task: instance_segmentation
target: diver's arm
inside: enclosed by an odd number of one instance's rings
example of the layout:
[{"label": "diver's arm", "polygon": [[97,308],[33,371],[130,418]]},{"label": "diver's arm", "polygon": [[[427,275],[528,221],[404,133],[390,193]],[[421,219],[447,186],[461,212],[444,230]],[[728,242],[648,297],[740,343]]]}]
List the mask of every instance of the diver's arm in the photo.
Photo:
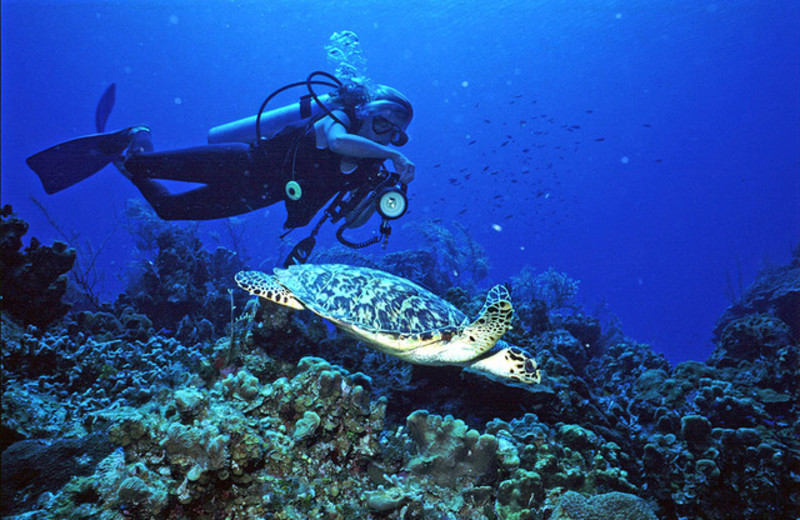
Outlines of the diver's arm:
[{"label": "diver's arm", "polygon": [[400,176],[400,183],[407,184],[414,179],[415,164],[399,151],[383,145],[364,137],[354,134],[348,133],[344,127],[334,121],[330,121],[324,129],[328,147],[332,151],[341,155],[359,158],[389,159],[393,161],[395,169]]}]

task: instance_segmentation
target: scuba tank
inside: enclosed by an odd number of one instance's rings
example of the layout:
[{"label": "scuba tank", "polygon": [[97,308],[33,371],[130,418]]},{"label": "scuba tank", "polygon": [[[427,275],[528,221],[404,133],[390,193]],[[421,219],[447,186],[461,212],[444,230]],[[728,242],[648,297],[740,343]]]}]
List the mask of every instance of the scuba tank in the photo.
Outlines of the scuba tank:
[{"label": "scuba tank", "polygon": [[[263,139],[269,139],[284,129],[304,127],[326,115],[345,126],[332,112],[345,106],[360,106],[368,100],[368,95],[365,87],[357,84],[346,85],[328,73],[317,71],[310,74],[305,81],[288,84],[274,91],[265,99],[256,115],[211,128],[208,133],[208,144],[215,144],[231,142],[240,142],[253,145]],[[274,97],[283,92],[296,87],[306,87],[309,93],[301,97],[299,101],[290,105],[265,112],[266,106]],[[334,90],[329,94],[318,95],[313,89],[314,85],[330,87]],[[323,76],[323,80],[313,79],[318,76]]]},{"label": "scuba tank", "polygon": [[[305,96],[299,101],[290,105],[270,110],[261,114],[259,128],[261,137],[268,139],[284,129],[304,126],[313,120],[321,117],[331,110],[331,96],[327,94],[318,96],[319,104],[309,96]],[[256,122],[259,115],[252,116],[211,128],[208,133],[208,144],[214,144],[236,142],[251,144],[257,140]]]}]

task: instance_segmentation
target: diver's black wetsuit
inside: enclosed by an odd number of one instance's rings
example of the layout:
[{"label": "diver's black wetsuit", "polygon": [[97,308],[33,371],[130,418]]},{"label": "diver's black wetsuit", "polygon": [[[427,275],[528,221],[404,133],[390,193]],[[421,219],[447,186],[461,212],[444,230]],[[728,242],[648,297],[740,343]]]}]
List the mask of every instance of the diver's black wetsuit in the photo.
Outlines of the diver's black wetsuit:
[{"label": "diver's black wetsuit", "polygon": [[[340,166],[343,157],[327,149],[317,149],[314,128],[310,126],[281,133],[258,146],[236,143],[218,144],[164,152],[140,152],[131,154],[122,165],[132,176],[132,181],[161,218],[167,220],[207,220],[239,215],[285,200],[289,216],[283,226],[290,228],[304,226],[337,192],[353,190],[365,184],[380,168],[381,160],[373,159],[355,160],[359,167],[350,174],[342,174]],[[183,193],[173,194],[154,179],[201,183],[206,185]],[[285,184],[291,180],[297,181],[303,190],[299,200],[289,200],[285,193]]]}]

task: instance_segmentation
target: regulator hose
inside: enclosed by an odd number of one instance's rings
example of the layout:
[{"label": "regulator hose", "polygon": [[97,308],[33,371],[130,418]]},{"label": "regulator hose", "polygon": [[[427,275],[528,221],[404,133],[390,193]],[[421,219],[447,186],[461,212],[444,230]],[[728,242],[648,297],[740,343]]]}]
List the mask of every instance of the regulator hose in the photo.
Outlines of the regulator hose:
[{"label": "regulator hose", "polygon": [[[306,80],[288,84],[276,90],[269,95],[260,106],[256,119],[256,132],[257,142],[260,142],[262,138],[260,126],[260,122],[265,109],[269,102],[275,97],[286,90],[302,86],[306,86],[315,102],[329,115],[335,118],[330,111],[318,97],[313,90],[312,85],[322,85],[337,89],[343,86],[341,82],[334,76],[322,71],[315,71],[310,74]],[[327,81],[313,80],[312,78],[318,75],[323,75],[333,81]]]}]

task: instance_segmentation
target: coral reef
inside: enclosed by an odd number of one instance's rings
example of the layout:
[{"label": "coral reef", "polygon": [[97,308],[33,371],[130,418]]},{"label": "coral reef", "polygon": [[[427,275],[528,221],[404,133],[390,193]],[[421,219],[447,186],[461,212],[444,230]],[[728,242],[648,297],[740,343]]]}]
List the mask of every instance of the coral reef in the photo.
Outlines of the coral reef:
[{"label": "coral reef", "polygon": [[22,250],[23,244],[22,237],[27,233],[28,224],[14,214],[11,207],[6,204],[0,213],[0,285],[2,289],[2,308],[25,324],[32,324],[42,328],[63,317],[71,307],[62,300],[67,290],[67,279],[65,275],[73,266],[76,256],[75,250],[70,248],[63,242],[55,241],[52,246],[43,246],[35,237],[30,240],[28,247]]},{"label": "coral reef", "polygon": [[[140,234],[155,238],[151,259],[126,294],[95,312],[74,312],[47,328],[23,321],[3,301],[1,387],[2,515],[9,518],[80,519],[337,518],[511,520],[569,519],[792,518],[800,517],[800,351],[793,305],[800,282],[797,254],[790,265],[765,271],[718,323],[715,350],[709,359],[671,366],[665,358],[583,312],[575,305],[577,282],[554,270],[521,273],[511,284],[519,319],[508,338],[535,353],[543,371],[543,383],[523,389],[505,386],[449,367],[415,367],[363,347],[308,312],[231,299],[229,277],[241,262],[229,251],[206,252],[192,230],[145,221],[139,215]],[[379,260],[351,258],[428,282],[468,315],[476,315],[485,298],[469,282],[480,270],[456,280],[450,270],[480,255],[478,249],[460,251],[453,234],[432,222],[423,235],[441,245],[435,252],[415,251],[405,263],[398,254]],[[21,224],[4,218],[3,246],[19,257]]]},{"label": "coral reef", "polygon": [[26,440],[15,443],[2,452],[2,479],[5,484],[2,487],[2,504],[8,504],[18,497],[24,497],[16,501],[17,508],[24,510],[35,505],[35,501],[44,493],[56,493],[75,476],[84,476],[92,474],[98,463],[113,451],[113,447],[103,432],[79,438],[67,439],[58,439],[45,443],[38,440]]},{"label": "coral reef", "polygon": [[[410,254],[411,263],[416,273],[407,273],[401,274],[392,270],[393,265],[399,267],[396,258],[389,260],[385,266],[387,271],[403,276],[411,274],[408,279],[417,282],[422,282],[422,278],[428,278],[431,283],[425,285],[436,294],[443,294],[450,286],[472,288],[488,274],[488,259],[484,248],[472,238],[467,228],[457,222],[453,223],[455,233],[436,220],[427,220],[408,225],[417,233],[428,246],[426,251],[415,251]],[[428,269],[427,273],[421,269]]]},{"label": "coral reef", "polygon": [[157,218],[152,210],[141,203],[130,203],[127,208],[128,228],[135,241],[140,259],[129,275],[130,280],[125,292],[114,304],[117,315],[125,311],[147,316],[156,330],[168,335],[172,335],[189,345],[222,335],[229,324],[231,306],[243,307],[246,298],[238,292],[229,293],[232,277],[245,266],[237,252],[218,247],[212,251],[207,250],[198,236],[196,226],[167,223]]},{"label": "coral reef", "polygon": [[794,338],[800,337],[800,243],[794,247],[791,261],[788,265],[769,268],[762,271],[756,281],[748,287],[740,297],[725,312],[716,324],[714,332],[718,339],[730,321],[752,314],[766,314],[776,317],[785,323],[790,329]]},{"label": "coral reef", "polygon": [[[204,320],[210,323],[219,334],[229,322],[229,311],[232,299],[228,291],[233,275],[243,267],[236,254],[220,247],[212,253],[204,249],[200,240],[191,230],[175,226],[162,231],[156,238],[156,252],[154,260],[140,264],[142,268],[133,282],[127,289],[122,303],[130,305],[136,312],[150,317],[156,330],[166,329],[189,341],[203,339],[203,334],[196,331]],[[243,305],[245,299],[235,294],[236,303]]]}]

